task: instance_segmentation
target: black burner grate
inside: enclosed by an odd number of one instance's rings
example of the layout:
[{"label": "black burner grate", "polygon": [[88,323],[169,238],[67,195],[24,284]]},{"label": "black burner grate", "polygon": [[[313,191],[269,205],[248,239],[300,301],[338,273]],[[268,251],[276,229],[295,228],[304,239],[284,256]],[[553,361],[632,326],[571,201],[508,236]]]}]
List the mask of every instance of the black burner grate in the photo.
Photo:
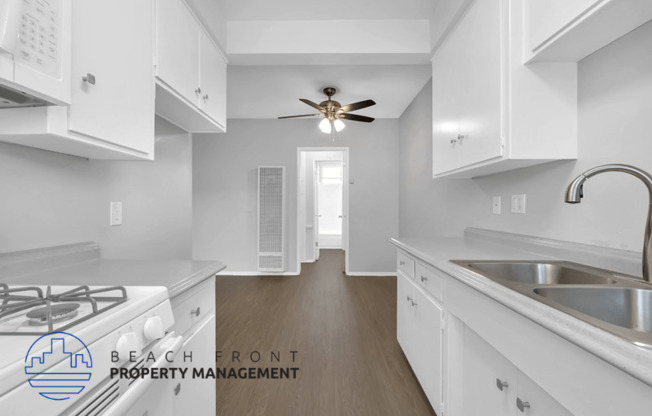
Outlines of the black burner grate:
[{"label": "black burner grate", "polygon": [[[35,307],[42,306],[46,308],[45,320],[47,320],[47,331],[33,332],[0,332],[0,335],[42,335],[56,330],[63,331],[106,311],[128,300],[126,290],[123,286],[116,286],[90,289],[87,285],[78,286],[60,293],[52,293],[51,285],[47,287],[45,295],[41,288],[33,286],[12,287],[0,282],[0,319],[13,316]],[[55,328],[52,310],[53,306],[64,302],[87,303],[91,305],[91,312]],[[98,302],[107,302],[109,303],[98,308]]]}]

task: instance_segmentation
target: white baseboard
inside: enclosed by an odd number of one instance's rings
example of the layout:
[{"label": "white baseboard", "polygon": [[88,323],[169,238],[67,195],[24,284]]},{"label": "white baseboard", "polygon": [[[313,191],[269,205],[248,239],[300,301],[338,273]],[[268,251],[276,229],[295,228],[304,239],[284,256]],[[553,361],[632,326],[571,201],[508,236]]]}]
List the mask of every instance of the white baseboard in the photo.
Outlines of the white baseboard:
[{"label": "white baseboard", "polygon": [[216,275],[239,276],[297,276],[301,273],[297,272],[287,272],[277,273],[269,272],[263,273],[265,272],[251,271],[235,271],[223,270]]},{"label": "white baseboard", "polygon": [[375,276],[382,277],[396,277],[398,273],[394,272],[350,272],[346,274],[349,276],[367,276],[371,277]]}]

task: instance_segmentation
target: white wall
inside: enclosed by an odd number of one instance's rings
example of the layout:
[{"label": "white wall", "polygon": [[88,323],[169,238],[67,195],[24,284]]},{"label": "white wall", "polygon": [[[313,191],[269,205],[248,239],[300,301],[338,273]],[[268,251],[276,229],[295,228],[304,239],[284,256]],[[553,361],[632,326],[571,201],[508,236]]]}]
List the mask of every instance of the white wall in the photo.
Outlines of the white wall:
[{"label": "white wall", "polygon": [[[157,118],[156,162],[131,161],[127,162],[95,161],[0,142],[0,252],[23,250],[92,240],[98,242],[104,258],[185,259],[191,258],[192,201],[191,192],[192,172],[191,168],[192,152],[190,137],[166,122]],[[109,227],[109,201],[123,201],[123,226]]]},{"label": "white wall", "polygon": [[398,234],[398,120],[379,119],[370,124],[349,122],[346,129],[338,134],[334,143],[317,129],[317,120],[252,120],[230,119],[228,133],[221,135],[194,136],[193,163],[193,207],[194,227],[193,254],[195,259],[220,258],[232,272],[256,272],[257,222],[257,196],[256,167],[260,165],[286,166],[287,208],[286,247],[288,251],[287,272],[296,272],[297,255],[296,248],[297,147],[350,147],[350,174],[356,183],[350,186],[350,271],[355,272],[390,272],[395,269],[394,252],[388,240]]},{"label": "white wall", "polygon": [[[401,118],[401,204],[400,223],[401,235],[460,235],[464,227],[471,226],[639,251],[641,250],[648,199],[646,188],[635,178],[620,173],[608,173],[591,179],[584,185],[585,199],[577,206],[563,203],[564,190],[571,179],[586,169],[601,164],[614,162],[631,164],[652,172],[652,55],[649,48],[652,43],[652,21],[586,58],[579,65],[579,157],[577,161],[557,162],[471,180],[430,180],[430,157],[429,130],[431,123],[428,112],[430,90],[426,87]],[[511,194],[527,193],[527,214],[511,214],[507,205]],[[503,215],[491,214],[491,197],[499,194],[503,200]]]}]

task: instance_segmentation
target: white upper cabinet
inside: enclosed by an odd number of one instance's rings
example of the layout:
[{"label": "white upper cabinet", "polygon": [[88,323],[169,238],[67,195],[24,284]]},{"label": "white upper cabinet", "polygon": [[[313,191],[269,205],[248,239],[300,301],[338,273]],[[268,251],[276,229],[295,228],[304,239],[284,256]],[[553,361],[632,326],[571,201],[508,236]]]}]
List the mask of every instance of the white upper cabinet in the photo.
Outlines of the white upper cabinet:
[{"label": "white upper cabinet", "polygon": [[212,41],[183,0],[156,0],[156,114],[189,132],[224,132],[226,128],[226,61],[219,49]]},{"label": "white upper cabinet", "polygon": [[578,61],[648,21],[652,19],[652,2],[647,0],[529,0],[525,3],[524,14],[525,37],[523,62],[544,61]]},{"label": "white upper cabinet", "polygon": [[197,22],[186,5],[180,0],[157,0],[156,13],[156,75],[160,83],[167,84],[180,96],[192,103],[197,103],[199,83],[199,30]]},{"label": "white upper cabinet", "polygon": [[[153,21],[154,5],[152,0],[135,2],[127,0],[107,1],[86,1],[74,2],[73,13],[74,30],[76,34],[85,34],[73,37],[72,86],[72,105],[69,110],[69,127],[70,131],[116,144],[146,154],[152,154],[154,143],[154,113],[153,48],[154,40]],[[118,22],[121,30],[110,30]]]},{"label": "white upper cabinet", "polygon": [[200,97],[200,108],[208,115],[222,126],[226,126],[226,87],[227,65],[218,49],[210,38],[204,31],[200,31],[200,84],[201,88]]},{"label": "white upper cabinet", "polygon": [[154,159],[154,0],[115,0],[108,2],[101,0],[72,1],[71,106],[55,106],[7,109],[0,111],[0,140],[82,157],[102,159]]},{"label": "white upper cabinet", "polygon": [[577,154],[577,72],[575,63],[546,63],[523,65],[523,0],[476,0],[471,2],[454,26],[433,57],[433,177],[474,177],[562,159],[575,159]]}]

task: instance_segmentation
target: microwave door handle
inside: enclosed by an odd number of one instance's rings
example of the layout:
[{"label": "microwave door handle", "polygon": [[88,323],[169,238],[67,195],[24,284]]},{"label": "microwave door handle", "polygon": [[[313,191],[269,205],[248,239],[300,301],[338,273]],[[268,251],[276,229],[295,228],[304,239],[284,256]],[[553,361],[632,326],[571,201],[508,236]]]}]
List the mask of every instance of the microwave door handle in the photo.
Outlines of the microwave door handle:
[{"label": "microwave door handle", "polygon": [[[118,400],[105,410],[102,416],[117,416],[124,415],[140,398],[155,380],[151,378],[142,378],[130,385],[126,391],[122,394]],[[170,366],[172,360],[167,356],[170,352],[175,358],[180,351],[184,340],[182,336],[175,337],[173,332],[159,342],[162,350],[158,359],[148,368],[166,368]]]},{"label": "microwave door handle", "polygon": [[0,52],[5,52],[11,54],[13,54],[16,48],[19,32],[23,7],[23,0],[3,0],[0,3]]}]

